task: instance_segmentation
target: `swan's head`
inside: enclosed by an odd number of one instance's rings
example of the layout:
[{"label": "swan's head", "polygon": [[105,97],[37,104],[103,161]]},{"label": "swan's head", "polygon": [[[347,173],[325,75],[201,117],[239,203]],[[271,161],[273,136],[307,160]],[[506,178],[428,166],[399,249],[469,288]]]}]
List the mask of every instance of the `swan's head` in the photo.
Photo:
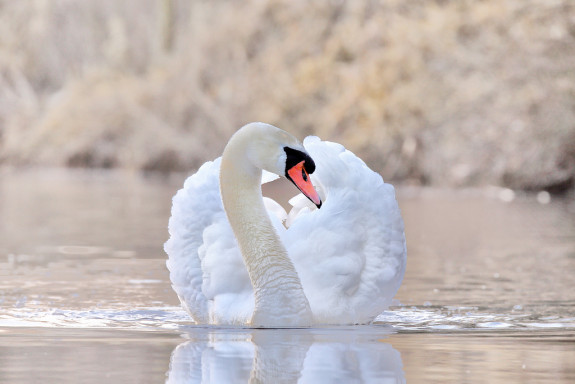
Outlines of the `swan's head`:
[{"label": "swan's head", "polygon": [[249,143],[245,143],[247,150],[247,157],[254,166],[287,178],[309,199],[319,208],[322,204],[320,197],[311,182],[309,175],[315,171],[315,164],[301,143],[294,137],[290,134],[278,128],[268,124],[260,123],[251,123],[241,128],[234,136],[240,135],[244,139],[249,140]]}]

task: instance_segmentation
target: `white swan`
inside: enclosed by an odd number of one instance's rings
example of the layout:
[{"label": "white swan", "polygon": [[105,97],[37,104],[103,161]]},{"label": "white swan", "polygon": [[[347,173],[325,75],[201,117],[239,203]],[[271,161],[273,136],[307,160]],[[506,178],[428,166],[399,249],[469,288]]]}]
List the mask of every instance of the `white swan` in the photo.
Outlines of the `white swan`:
[{"label": "white swan", "polygon": [[[305,138],[304,145],[288,133],[268,124],[251,123],[238,130],[229,141],[221,158],[206,163],[184,182],[184,187],[174,196],[169,228],[170,238],[165,244],[172,285],[183,306],[198,324],[232,324],[266,327],[308,326],[314,324],[367,324],[389,306],[403,279],[406,261],[404,227],[393,188],[352,153],[339,144],[321,141],[316,137]],[[262,169],[264,182],[274,179],[265,171],[287,177],[312,201],[300,196],[289,201],[294,206],[289,215],[275,202],[261,196]],[[323,198],[323,205],[308,175],[313,172],[313,182]],[[286,230],[281,220],[290,225]]]}]

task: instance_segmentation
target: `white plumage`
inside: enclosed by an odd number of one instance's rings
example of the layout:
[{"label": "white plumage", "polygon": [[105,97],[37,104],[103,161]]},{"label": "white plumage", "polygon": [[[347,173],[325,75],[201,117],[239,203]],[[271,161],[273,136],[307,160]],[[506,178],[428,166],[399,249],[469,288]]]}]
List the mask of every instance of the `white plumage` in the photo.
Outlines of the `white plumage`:
[{"label": "white plumage", "polygon": [[[406,261],[406,249],[403,223],[392,186],[383,182],[381,176],[368,168],[363,161],[339,144],[322,141],[316,137],[307,137],[302,144],[316,164],[316,171],[310,176],[324,202],[320,210],[302,195],[289,201],[294,206],[288,215],[274,200],[265,199],[266,209],[297,271],[316,324],[351,324],[368,323],[389,306],[403,279]],[[184,187],[173,198],[172,215],[169,222],[170,239],[165,244],[172,285],[183,305],[197,323],[249,325],[254,308],[254,293],[244,262],[221,200],[219,174],[221,158],[205,164],[184,182]],[[264,172],[263,180],[267,181],[274,178]]]}]

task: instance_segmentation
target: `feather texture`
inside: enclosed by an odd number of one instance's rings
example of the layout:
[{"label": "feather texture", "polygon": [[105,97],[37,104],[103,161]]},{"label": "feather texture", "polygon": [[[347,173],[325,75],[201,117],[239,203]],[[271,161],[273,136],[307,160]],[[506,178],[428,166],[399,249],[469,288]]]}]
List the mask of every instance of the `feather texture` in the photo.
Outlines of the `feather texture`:
[{"label": "feather texture", "polygon": [[[313,314],[314,322],[320,324],[353,324],[370,322],[389,306],[403,279],[406,261],[406,248],[403,224],[393,187],[383,182],[381,176],[368,168],[363,161],[339,144],[322,141],[315,136],[304,139],[304,146],[316,164],[316,171],[311,177],[323,201],[323,206],[319,210],[301,194],[290,201],[293,207],[288,215],[274,200],[265,199],[266,209],[297,271]],[[165,245],[172,284],[184,307],[197,323],[232,324],[248,324],[254,309],[253,289],[235,238],[222,205],[219,188],[220,159],[203,164],[199,171],[187,179],[183,188],[174,196],[169,228],[170,238]],[[271,180],[272,176],[264,175],[263,181]]]}]

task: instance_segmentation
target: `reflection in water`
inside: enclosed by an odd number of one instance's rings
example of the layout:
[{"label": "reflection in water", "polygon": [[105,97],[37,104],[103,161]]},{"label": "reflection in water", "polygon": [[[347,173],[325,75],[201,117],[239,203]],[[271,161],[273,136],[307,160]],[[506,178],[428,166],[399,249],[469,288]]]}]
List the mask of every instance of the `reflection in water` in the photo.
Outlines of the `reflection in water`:
[{"label": "reflection in water", "polygon": [[247,332],[234,334],[211,332],[201,341],[197,340],[197,334],[193,335],[192,340],[180,344],[172,353],[167,383],[198,383],[202,382],[225,383],[349,383],[405,383],[401,354],[389,344],[365,335],[352,331],[348,337],[338,329],[337,338],[327,330],[287,330],[244,330]]}]

